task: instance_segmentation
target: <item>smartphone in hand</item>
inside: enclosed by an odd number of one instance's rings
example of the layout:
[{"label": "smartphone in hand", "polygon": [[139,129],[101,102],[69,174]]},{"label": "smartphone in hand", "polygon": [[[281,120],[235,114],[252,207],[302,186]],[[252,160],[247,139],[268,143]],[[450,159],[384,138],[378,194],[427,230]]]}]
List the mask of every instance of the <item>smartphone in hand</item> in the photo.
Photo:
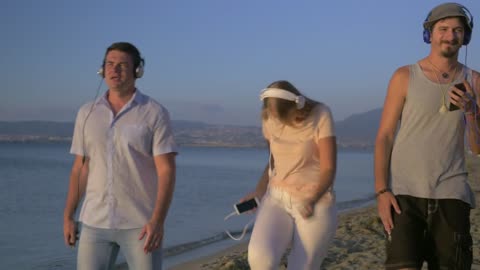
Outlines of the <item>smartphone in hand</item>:
[{"label": "smartphone in hand", "polygon": [[234,205],[234,208],[237,214],[241,214],[247,211],[257,208],[259,204],[258,200],[256,197],[251,199]]},{"label": "smartphone in hand", "polygon": [[[453,85],[460,90],[464,92],[466,92],[466,89],[464,84],[463,82],[461,83]],[[449,111],[454,111],[459,109],[459,107],[454,104],[450,103],[449,106]],[[453,92],[454,94],[456,93],[454,92]]]}]

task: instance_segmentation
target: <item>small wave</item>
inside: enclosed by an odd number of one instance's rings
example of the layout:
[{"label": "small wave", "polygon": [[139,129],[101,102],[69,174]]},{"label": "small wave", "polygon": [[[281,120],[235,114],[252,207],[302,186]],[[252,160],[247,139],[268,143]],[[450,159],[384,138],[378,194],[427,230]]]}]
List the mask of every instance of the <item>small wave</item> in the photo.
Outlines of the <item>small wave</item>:
[{"label": "small wave", "polygon": [[[163,253],[165,257],[175,256],[192,250],[212,244],[224,240],[229,239],[229,236],[224,232],[222,232],[210,237],[195,241],[185,243],[169,247],[163,249]],[[241,230],[229,232],[234,236],[238,236],[242,234]],[[251,228],[247,229],[247,233],[251,233]]]},{"label": "small wave", "polygon": [[76,267],[75,258],[74,256],[62,256],[64,257],[48,258],[42,259],[34,266],[30,269],[37,270],[62,270],[73,269]]},{"label": "small wave", "polygon": [[[188,242],[164,248],[163,253],[165,257],[169,257],[178,255],[195,249],[228,239],[229,239],[228,235],[224,232],[221,232],[210,237],[202,239],[196,241]],[[372,194],[365,197],[352,200],[348,201],[338,202],[337,206],[340,211],[351,209],[364,206],[374,201],[376,195]],[[240,230],[238,231],[233,231],[230,233],[234,236],[238,236],[243,232]],[[251,233],[251,228],[247,229],[247,233]]]},{"label": "small wave", "polygon": [[[184,243],[169,247],[163,248],[163,253],[165,257],[169,257],[178,255],[195,249],[228,239],[229,239],[228,235],[224,231],[213,236],[195,241]],[[374,201],[376,195],[372,194],[365,197],[347,201],[337,203],[337,206],[340,211],[351,209],[364,206]],[[238,236],[243,232],[240,230],[238,231],[233,231],[230,233],[234,236]],[[247,233],[251,233],[251,228],[247,229]]]},{"label": "small wave", "polygon": [[339,202],[338,201],[337,206],[340,211],[347,210],[364,206],[374,201],[375,200],[375,196],[374,194],[370,194],[370,195],[360,198],[348,201]]}]

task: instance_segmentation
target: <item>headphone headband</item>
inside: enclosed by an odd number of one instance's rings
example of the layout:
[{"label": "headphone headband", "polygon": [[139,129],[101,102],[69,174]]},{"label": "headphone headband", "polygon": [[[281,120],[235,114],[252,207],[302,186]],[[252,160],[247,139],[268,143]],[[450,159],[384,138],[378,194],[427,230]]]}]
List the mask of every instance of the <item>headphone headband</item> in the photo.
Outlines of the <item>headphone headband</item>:
[{"label": "headphone headband", "polygon": [[278,88],[265,88],[267,89],[263,89],[260,95],[260,100],[264,101],[264,99],[269,97],[278,98],[295,102],[296,104],[297,109],[301,109],[304,107],[305,103],[305,97],[298,95],[298,96],[286,90]]}]

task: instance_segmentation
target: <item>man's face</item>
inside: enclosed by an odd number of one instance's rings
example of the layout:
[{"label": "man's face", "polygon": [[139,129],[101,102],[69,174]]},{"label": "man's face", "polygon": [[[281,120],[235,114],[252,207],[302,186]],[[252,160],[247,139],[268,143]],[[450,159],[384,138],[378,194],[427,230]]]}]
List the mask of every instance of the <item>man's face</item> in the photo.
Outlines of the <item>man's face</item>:
[{"label": "man's face", "polygon": [[432,31],[431,42],[434,47],[439,50],[440,54],[444,57],[450,58],[456,56],[459,50],[463,43],[464,38],[465,30],[464,26],[460,18],[456,17],[453,17],[440,20],[435,24]]},{"label": "man's face", "polygon": [[105,77],[105,81],[109,88],[114,91],[118,91],[122,92],[127,91],[134,87],[135,78],[134,75],[134,66],[132,58],[130,55],[124,52],[116,50],[111,50],[106,56],[104,70]]}]

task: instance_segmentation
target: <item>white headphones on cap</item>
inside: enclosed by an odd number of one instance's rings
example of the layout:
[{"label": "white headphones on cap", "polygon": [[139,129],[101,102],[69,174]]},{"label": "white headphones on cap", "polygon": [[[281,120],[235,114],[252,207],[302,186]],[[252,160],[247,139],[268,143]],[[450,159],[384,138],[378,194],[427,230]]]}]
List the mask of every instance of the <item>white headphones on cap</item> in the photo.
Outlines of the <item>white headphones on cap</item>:
[{"label": "white headphones on cap", "polygon": [[278,98],[295,102],[296,103],[296,107],[297,109],[301,109],[304,107],[305,103],[305,97],[300,95],[296,95],[286,90],[278,88],[265,88],[267,89],[263,89],[260,95],[260,100],[264,101],[264,99],[269,97]]}]

